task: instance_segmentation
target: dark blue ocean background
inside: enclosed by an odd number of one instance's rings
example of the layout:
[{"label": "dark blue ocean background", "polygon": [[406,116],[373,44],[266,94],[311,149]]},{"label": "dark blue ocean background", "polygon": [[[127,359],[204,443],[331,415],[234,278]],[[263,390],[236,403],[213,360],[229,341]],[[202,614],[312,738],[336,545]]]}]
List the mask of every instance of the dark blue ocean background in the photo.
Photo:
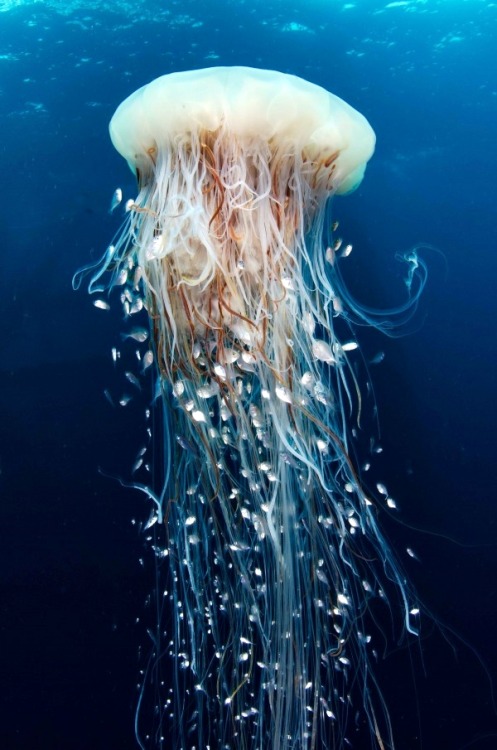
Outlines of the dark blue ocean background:
[{"label": "dark blue ocean background", "polygon": [[134,196],[134,178],[110,144],[107,127],[115,107],[136,88],[164,73],[213,65],[252,65],[297,74],[338,94],[366,115],[377,133],[377,150],[358,192],[335,200],[333,214],[354,250],[342,269],[356,298],[381,309],[404,300],[406,268],[394,258],[423,242],[431,247],[420,251],[430,274],[416,315],[404,335],[393,340],[361,328],[357,333],[367,359],[384,352],[384,362],[370,366],[379,410],[383,453],[375,459],[371,474],[396,498],[400,511],[380,521],[431,617],[422,618],[421,638],[406,644],[391,640],[375,669],[390,711],[398,750],[490,750],[497,747],[497,717],[492,702],[497,683],[497,492],[496,488],[497,358],[497,4],[486,0],[351,0],[239,0],[187,0],[164,2],[0,2],[0,321],[0,750],[130,750],[136,747],[133,726],[140,670],[150,643],[146,634],[147,600],[153,586],[153,559],[138,528],[150,512],[143,495],[125,489],[98,471],[126,477],[144,438],[143,404],[137,397],[124,409],[113,409],[103,394],[106,388],[118,397],[124,388],[123,368],[115,370],[110,353],[124,326],[119,308],[107,312],[94,308],[86,293],[71,291],[73,271],[101,256],[118,227],[121,215],[107,213],[114,188],[122,186],[126,198]]}]

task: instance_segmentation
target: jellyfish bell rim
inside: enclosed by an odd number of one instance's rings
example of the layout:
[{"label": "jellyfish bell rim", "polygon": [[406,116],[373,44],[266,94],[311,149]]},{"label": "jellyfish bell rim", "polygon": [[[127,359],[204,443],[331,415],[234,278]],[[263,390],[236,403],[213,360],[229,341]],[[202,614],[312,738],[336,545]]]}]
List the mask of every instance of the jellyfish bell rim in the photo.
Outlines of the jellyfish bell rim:
[{"label": "jellyfish bell rim", "polygon": [[320,86],[293,75],[271,70],[241,66],[214,67],[170,73],[156,78],[127,97],[116,110],[108,127],[113,145],[128,163],[133,173],[151,167],[150,154],[189,139],[193,141],[205,133],[222,133],[224,137],[246,141],[256,139],[277,145],[291,145],[295,152],[301,151],[307,160],[326,162],[327,158],[335,154],[332,192],[345,195],[356,189],[362,181],[367,163],[374,152],[375,134],[366,118],[343,100]]}]

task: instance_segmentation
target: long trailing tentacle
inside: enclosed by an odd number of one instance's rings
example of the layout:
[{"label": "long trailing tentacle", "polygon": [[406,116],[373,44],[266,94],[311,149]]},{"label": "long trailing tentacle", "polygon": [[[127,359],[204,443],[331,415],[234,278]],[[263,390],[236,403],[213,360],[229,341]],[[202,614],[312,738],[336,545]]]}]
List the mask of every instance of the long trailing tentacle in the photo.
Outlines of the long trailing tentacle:
[{"label": "long trailing tentacle", "polygon": [[156,517],[165,527],[154,547],[160,564],[167,557],[170,573],[165,599],[174,609],[173,635],[165,641],[159,617],[149,675],[157,673],[164,648],[175,664],[175,703],[165,700],[159,685],[156,713],[159,738],[164,715],[174,716],[178,747],[295,750],[343,747],[352,713],[361,712],[378,749],[394,747],[389,718],[370,666],[375,626],[369,610],[395,596],[401,601],[407,630],[414,631],[410,615],[412,594],[378,524],[375,500],[363,486],[349,451],[351,419],[360,422],[361,394],[349,353],[340,341],[339,330],[349,335],[347,316],[329,302],[340,295],[348,307],[340,275],[326,259],[322,242],[328,193],[332,191],[335,157],[317,164],[285,143],[272,150],[256,138],[240,143],[220,129],[153,155],[149,175],[141,174],[141,191],[131,206],[128,224],[111,255],[106,256],[90,285],[93,291],[115,260],[114,283],[120,283],[119,269],[126,268],[130,295],[141,293],[151,321],[161,398],[168,413],[168,469],[160,492],[135,484],[157,504]]}]

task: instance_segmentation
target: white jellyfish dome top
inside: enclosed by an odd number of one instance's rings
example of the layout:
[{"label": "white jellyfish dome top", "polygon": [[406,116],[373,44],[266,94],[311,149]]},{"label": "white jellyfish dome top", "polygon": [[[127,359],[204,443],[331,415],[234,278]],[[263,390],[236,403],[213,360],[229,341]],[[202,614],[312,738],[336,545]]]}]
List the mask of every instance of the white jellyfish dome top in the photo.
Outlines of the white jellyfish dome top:
[{"label": "white jellyfish dome top", "polygon": [[228,138],[244,141],[256,138],[267,142],[272,149],[291,148],[301,153],[304,162],[314,164],[324,174],[326,170],[334,176],[327,186],[330,192],[343,194],[354,190],[361,182],[367,162],[374,151],[375,135],[367,120],[346,102],[322,88],[295,76],[267,70],[244,67],[215,67],[199,70],[173,73],[159,77],[136,91],[119,106],[110,123],[110,132],[113,144],[134,172],[144,170],[156,152],[204,133],[225,132]]}]

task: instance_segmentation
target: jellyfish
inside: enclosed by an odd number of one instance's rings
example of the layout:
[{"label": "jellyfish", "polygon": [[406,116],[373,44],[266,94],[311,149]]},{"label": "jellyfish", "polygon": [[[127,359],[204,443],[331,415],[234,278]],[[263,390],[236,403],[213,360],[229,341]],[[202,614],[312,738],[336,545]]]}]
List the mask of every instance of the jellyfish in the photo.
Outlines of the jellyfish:
[{"label": "jellyfish", "polygon": [[[413,594],[379,524],[381,495],[366,488],[353,437],[360,428],[363,400],[358,372],[362,365],[352,322],[370,318],[351,301],[339,270],[341,250],[330,217],[330,198],[351,192],[360,184],[375,145],[375,135],[365,117],[335,95],[294,75],[243,67],[221,67],[164,75],[136,91],[119,106],[110,123],[111,140],[137,177],[137,197],[127,202],[125,222],[90,281],[90,292],[118,289],[127,318],[139,309],[149,325],[128,334],[144,348],[142,360],[155,376],[155,407],[162,415],[154,450],[162,469],[151,479],[132,483],[152,501],[153,552],[162,571],[151,655],[138,701],[136,735],[140,746],[204,750],[309,750],[343,748],[359,730],[367,733],[368,747],[393,748],[391,721],[374,672],[374,650],[383,644],[375,608],[387,607],[404,631],[415,632]],[[142,729],[147,690],[154,705],[147,715],[152,726]]]}]

